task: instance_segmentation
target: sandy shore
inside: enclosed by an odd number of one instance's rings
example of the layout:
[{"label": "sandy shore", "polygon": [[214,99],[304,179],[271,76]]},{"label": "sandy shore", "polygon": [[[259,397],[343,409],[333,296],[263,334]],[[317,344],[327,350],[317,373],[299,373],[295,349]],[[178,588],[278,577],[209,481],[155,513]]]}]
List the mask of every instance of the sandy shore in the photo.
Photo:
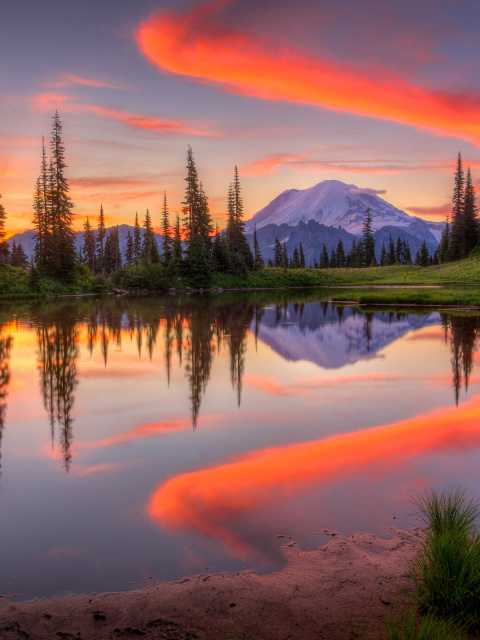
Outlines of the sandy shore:
[{"label": "sandy shore", "polygon": [[257,640],[349,640],[350,619],[355,623],[366,619],[370,620],[369,635],[373,638],[382,638],[386,616],[397,603],[404,604],[408,602],[396,585],[408,583],[406,560],[411,557],[418,543],[419,529],[409,532],[391,528],[391,539],[380,539],[371,534],[360,533],[348,538],[331,532],[331,542],[312,551],[301,551],[295,544],[285,545],[286,566],[280,571],[260,576],[251,571],[234,574],[199,575],[134,591],[125,592],[64,596],[51,599],[36,599],[16,604],[11,600],[0,600],[0,639],[49,640],[55,639],[76,640],[148,639],[185,640],[188,631],[201,638],[209,634],[214,638],[221,638],[226,628],[246,633]]}]

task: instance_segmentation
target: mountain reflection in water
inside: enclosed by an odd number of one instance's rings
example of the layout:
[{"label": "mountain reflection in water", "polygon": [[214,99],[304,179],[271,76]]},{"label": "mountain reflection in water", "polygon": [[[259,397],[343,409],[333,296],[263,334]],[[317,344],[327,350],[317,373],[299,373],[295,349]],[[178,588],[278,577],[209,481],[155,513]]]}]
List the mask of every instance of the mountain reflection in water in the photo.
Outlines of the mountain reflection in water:
[{"label": "mountain reflection in water", "polygon": [[37,584],[31,595],[127,588],[131,580],[143,585],[149,574],[164,580],[208,566],[214,570],[239,570],[244,562],[259,570],[273,570],[283,562],[276,534],[288,533],[308,547],[323,541],[315,531],[324,527],[354,532],[360,529],[378,532],[392,503],[400,517],[408,489],[459,478],[474,489],[480,408],[480,377],[475,372],[480,325],[480,315],[417,310],[388,311],[331,305],[326,299],[333,291],[295,290],[134,298],[86,298],[11,303],[0,307],[0,536],[5,558],[0,579],[16,576],[15,590],[20,593]]}]

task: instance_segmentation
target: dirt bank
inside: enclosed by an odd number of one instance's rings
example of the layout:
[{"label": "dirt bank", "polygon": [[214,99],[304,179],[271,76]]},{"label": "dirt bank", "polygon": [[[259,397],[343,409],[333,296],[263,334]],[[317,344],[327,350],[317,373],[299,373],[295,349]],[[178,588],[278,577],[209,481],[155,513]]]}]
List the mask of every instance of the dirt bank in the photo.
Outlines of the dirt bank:
[{"label": "dirt bank", "polygon": [[418,544],[419,530],[408,532],[391,528],[392,539],[380,539],[371,534],[360,533],[348,538],[331,532],[331,542],[313,551],[300,551],[293,542],[283,548],[288,564],[280,571],[260,576],[250,571],[237,574],[200,575],[139,590],[126,592],[64,596],[51,599],[37,599],[16,604],[11,600],[0,600],[0,639],[49,640],[56,639],[73,640],[152,639],[185,640],[187,631],[202,637],[221,638],[226,628],[248,633],[252,638],[267,640],[346,640],[351,637],[349,631],[350,621],[370,620],[369,635],[381,639],[386,617],[396,603],[407,603],[396,584],[409,584],[405,564]]}]

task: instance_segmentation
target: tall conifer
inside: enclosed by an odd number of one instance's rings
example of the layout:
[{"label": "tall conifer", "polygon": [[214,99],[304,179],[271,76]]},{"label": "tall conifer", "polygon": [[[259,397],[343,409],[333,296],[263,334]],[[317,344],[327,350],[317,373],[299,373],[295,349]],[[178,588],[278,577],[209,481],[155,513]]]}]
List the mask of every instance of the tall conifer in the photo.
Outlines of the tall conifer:
[{"label": "tall conifer", "polygon": [[170,236],[169,214],[168,210],[166,192],[164,191],[163,205],[162,212],[162,231],[163,235],[162,248],[162,263],[165,268],[170,264],[172,257],[172,241]]},{"label": "tall conifer", "polygon": [[468,256],[471,250],[477,245],[478,241],[479,226],[477,218],[478,210],[476,204],[476,197],[471,175],[470,166],[467,171],[467,176],[465,185],[464,202],[463,218],[465,238],[464,243],[464,257]]},{"label": "tall conifer", "polygon": [[4,263],[8,262],[9,255],[9,251],[8,244],[6,238],[5,224],[6,216],[6,212],[4,206],[0,201],[0,262]]},{"label": "tall conifer", "polygon": [[454,189],[452,199],[451,234],[450,251],[450,255],[453,260],[459,259],[465,255],[465,237],[464,210],[465,194],[464,190],[465,182],[465,178],[462,163],[461,155],[459,152],[458,156],[454,179]]}]

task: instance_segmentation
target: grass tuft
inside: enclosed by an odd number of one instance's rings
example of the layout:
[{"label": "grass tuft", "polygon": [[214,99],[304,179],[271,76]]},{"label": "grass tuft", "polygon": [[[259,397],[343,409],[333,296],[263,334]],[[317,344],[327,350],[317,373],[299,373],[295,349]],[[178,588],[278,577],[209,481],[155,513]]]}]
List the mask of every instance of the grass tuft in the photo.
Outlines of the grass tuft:
[{"label": "grass tuft", "polygon": [[415,497],[413,501],[418,508],[418,512],[426,527],[425,536],[415,557],[409,562],[409,567],[414,589],[408,593],[423,611],[439,619],[452,620],[458,624],[480,630],[480,540],[476,525],[480,511],[478,503],[468,496],[465,490],[460,489],[455,491],[427,494]]},{"label": "grass tuft", "polygon": [[416,617],[416,612],[414,606],[405,615],[400,609],[397,614],[389,616],[387,623],[387,640],[465,640],[466,636],[465,632],[461,629],[457,629],[448,621],[444,620],[440,620],[429,614],[425,615],[417,624]]}]

